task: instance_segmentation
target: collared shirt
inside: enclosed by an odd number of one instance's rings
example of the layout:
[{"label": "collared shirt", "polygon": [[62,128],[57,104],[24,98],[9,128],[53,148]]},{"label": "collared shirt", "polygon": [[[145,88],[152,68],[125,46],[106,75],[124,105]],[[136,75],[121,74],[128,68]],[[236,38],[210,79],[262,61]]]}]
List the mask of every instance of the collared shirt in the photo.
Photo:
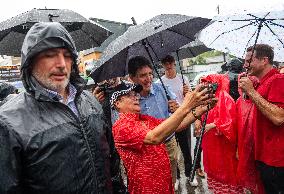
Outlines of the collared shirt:
[{"label": "collared shirt", "polygon": [[[275,125],[255,107],[254,110],[253,126],[255,142],[255,159],[263,162],[268,165],[278,167],[284,167],[284,124],[277,126]],[[265,99],[269,102],[276,105],[281,108],[284,108],[284,92],[283,88],[284,82],[284,75],[279,73],[276,69],[271,69],[260,81],[260,83],[256,89],[259,94]]]},{"label": "collared shirt", "polygon": [[[141,113],[144,114],[149,115],[153,117],[161,119],[165,119],[169,117],[170,115],[168,105],[168,100],[166,96],[166,94],[161,84],[157,83],[152,83],[152,84],[149,95],[145,97],[146,96],[141,96],[140,101]],[[176,96],[167,88],[166,88],[170,96],[170,98],[175,100],[176,98]]]},{"label": "collared shirt", "polygon": [[[146,96],[141,96],[140,101],[141,113],[147,115],[160,119],[165,119],[169,117],[170,116],[168,104],[168,100],[165,93],[164,89],[160,83],[152,83],[152,84],[149,95],[145,97]],[[171,99],[175,100],[176,98],[175,94],[174,94],[167,88],[166,88]],[[173,137],[174,133],[166,139],[166,141]]]},{"label": "collared shirt", "polygon": [[50,90],[46,88],[44,88],[47,92],[50,98],[54,98],[55,97],[59,99],[59,103],[60,102],[68,106],[77,117],[79,116],[78,110],[75,103],[75,97],[77,93],[77,91],[75,87],[71,84],[69,84],[69,95],[67,96],[67,100],[65,104],[64,102],[64,98],[58,93],[54,91]]},{"label": "collared shirt", "polygon": [[152,145],[145,144],[144,140],[148,132],[160,124],[164,120],[154,118],[150,116],[131,113],[119,113],[119,119],[113,124],[113,135],[115,143],[115,146],[126,168],[129,181],[128,188],[130,193],[150,193],[169,194],[173,194],[174,192],[171,175],[170,164],[169,158],[164,144]]}]

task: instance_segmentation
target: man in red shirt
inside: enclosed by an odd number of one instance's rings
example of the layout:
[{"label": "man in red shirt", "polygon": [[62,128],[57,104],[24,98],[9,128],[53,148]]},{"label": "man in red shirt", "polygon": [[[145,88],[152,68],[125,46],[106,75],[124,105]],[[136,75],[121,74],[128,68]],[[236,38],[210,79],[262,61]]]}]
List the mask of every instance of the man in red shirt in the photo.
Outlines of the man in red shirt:
[{"label": "man in red shirt", "polygon": [[280,72],[272,67],[274,54],[272,47],[264,44],[256,44],[255,47],[248,47],[244,66],[247,70],[247,74],[251,76],[256,76],[260,82],[258,86],[254,88],[251,80],[247,77],[243,77],[240,79],[239,86],[254,103],[253,112],[254,110],[251,124],[254,132],[255,158],[266,192],[266,193],[273,194],[284,193],[284,116],[284,92],[283,88],[284,82],[284,75],[279,73]]}]

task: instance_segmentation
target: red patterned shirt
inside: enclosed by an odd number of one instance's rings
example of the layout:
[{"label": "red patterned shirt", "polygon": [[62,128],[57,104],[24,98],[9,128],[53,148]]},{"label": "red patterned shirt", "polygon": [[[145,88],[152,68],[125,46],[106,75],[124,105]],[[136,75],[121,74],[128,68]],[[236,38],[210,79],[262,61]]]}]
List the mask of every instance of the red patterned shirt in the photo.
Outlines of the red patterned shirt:
[{"label": "red patterned shirt", "polygon": [[169,158],[164,144],[154,145],[148,145],[143,142],[147,133],[161,123],[163,120],[152,118],[154,117],[139,114],[129,113],[120,113],[119,118],[113,125],[113,133],[115,145],[124,164],[127,172],[128,180],[128,189],[131,194],[136,194],[140,193],[147,194],[173,194],[174,192],[172,181]]}]

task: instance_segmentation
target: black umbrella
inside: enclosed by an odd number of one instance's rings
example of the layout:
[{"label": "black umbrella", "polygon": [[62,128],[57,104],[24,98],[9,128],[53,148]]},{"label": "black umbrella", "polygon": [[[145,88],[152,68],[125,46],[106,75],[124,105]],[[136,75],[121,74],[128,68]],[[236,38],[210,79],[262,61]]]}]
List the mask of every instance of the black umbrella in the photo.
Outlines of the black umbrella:
[{"label": "black umbrella", "polygon": [[180,60],[188,58],[192,58],[197,56],[205,52],[212,50],[212,49],[205,46],[201,41],[197,40],[194,41],[189,43],[185,45],[176,51],[176,53],[178,56],[178,57]]},{"label": "black umbrella", "polygon": [[98,68],[93,70],[90,75],[93,79],[97,82],[115,77],[120,77],[127,74],[127,64],[130,58],[141,55],[149,59],[154,64],[159,61],[168,54],[177,50],[184,45],[195,40],[195,34],[205,27],[209,23],[210,19],[197,17],[193,17],[175,14],[162,14],[151,19],[142,24],[129,27],[127,31],[112,42],[107,47],[104,51],[100,59],[97,63]]},{"label": "black umbrella", "polygon": [[52,21],[61,23],[68,31],[71,35],[75,42],[78,51],[84,50],[95,47],[100,46],[102,42],[112,34],[110,31],[98,24],[85,18],[79,14],[73,11],[65,9],[32,9],[32,10],[16,16],[9,19],[0,23],[0,54],[3,55],[16,56],[20,56],[22,44],[25,36],[28,31],[35,23],[40,22],[47,22]]},{"label": "black umbrella", "polygon": [[17,88],[9,83],[3,82],[1,83],[0,84],[0,101],[4,100],[8,95],[13,93],[17,91]]},{"label": "black umbrella", "polygon": [[[198,56],[198,55],[208,51],[213,50],[205,46],[202,42],[197,39],[196,40],[185,45],[176,51],[175,53],[177,57],[177,61],[180,69],[181,74],[183,75],[183,73],[182,68],[180,64],[180,60],[187,59],[185,58],[190,58]],[[185,83],[182,75],[182,80],[184,85]]]}]

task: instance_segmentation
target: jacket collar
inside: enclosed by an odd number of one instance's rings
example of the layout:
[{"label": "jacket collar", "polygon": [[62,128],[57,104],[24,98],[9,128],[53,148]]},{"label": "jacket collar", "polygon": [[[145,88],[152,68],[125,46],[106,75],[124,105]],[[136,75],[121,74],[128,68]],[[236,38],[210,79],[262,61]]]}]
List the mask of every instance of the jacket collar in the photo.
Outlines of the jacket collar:
[{"label": "jacket collar", "polygon": [[[46,101],[58,101],[60,100],[57,95],[51,95],[51,93],[45,88],[41,85],[39,83],[32,75],[30,78],[30,81],[31,91],[33,91],[35,99],[37,100]],[[82,88],[77,86],[77,87],[70,82],[76,91],[76,96],[78,96],[83,90]],[[78,89],[79,87],[79,91]]]}]

